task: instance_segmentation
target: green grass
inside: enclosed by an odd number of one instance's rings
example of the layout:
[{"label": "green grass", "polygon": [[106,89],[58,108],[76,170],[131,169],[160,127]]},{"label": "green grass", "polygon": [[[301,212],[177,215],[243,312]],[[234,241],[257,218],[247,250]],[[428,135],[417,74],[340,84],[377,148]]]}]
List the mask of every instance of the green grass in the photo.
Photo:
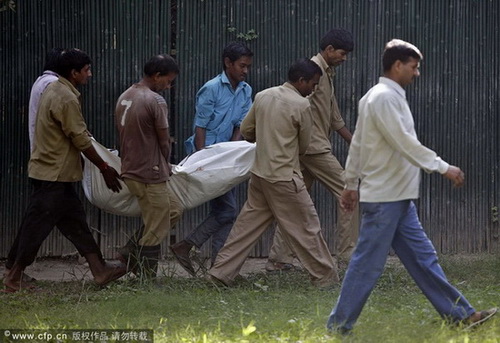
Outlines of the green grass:
[{"label": "green grass", "polygon": [[[446,342],[450,343],[487,342],[500,342],[500,315],[475,330],[467,331],[449,325],[442,321],[399,263],[390,263],[367,303],[352,334],[346,337],[328,334],[325,328],[326,320],[339,293],[339,287],[327,291],[319,290],[310,285],[305,274],[297,272],[279,275],[256,274],[228,289],[215,287],[201,279],[187,279],[171,277],[161,278],[157,283],[143,284],[132,280],[117,282],[102,290],[86,282],[39,282],[43,291],[35,293],[22,292],[17,294],[0,296],[0,329],[154,329],[155,342],[396,342]],[[500,307],[500,257],[493,255],[475,255],[471,256],[447,256],[441,258],[441,264],[451,282],[456,285],[477,309]]]}]

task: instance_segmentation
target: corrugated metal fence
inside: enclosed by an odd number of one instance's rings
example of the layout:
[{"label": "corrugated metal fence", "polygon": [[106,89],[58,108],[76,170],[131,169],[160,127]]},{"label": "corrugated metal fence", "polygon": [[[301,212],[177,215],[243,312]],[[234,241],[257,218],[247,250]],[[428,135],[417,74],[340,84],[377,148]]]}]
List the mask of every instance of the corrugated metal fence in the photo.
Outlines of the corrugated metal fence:
[{"label": "corrugated metal fence", "polygon": [[[8,2],[0,1],[1,42],[0,49],[1,65],[0,105],[2,156],[0,180],[0,257],[5,257],[19,225],[30,190],[26,173],[29,145],[27,135],[27,106],[31,84],[41,72],[46,51],[55,46],[82,48],[93,58],[93,77],[90,84],[82,88],[84,110],[90,130],[99,141],[109,147],[116,146],[116,133],[113,124],[114,104],[120,93],[140,78],[143,63],[152,55],[158,53],[174,53],[182,70],[172,94],[164,94],[171,106],[172,132],[176,139],[174,163],[184,157],[183,142],[191,133],[195,93],[203,83],[221,71],[220,53],[224,45],[232,40],[244,39],[255,53],[254,62],[248,81],[256,92],[284,82],[288,65],[299,57],[309,57],[317,53],[319,37],[330,28],[343,27],[352,31],[356,41],[355,50],[337,71],[336,82],[337,97],[348,127],[354,131],[358,99],[376,82],[380,72],[380,56],[385,42],[392,38],[400,38],[415,43],[424,53],[420,79],[408,89],[408,97],[421,141],[438,152],[444,159],[463,168],[467,176],[467,187],[457,190],[439,175],[424,175],[419,206],[422,222],[439,251],[444,253],[467,252],[500,252],[498,214],[499,198],[499,126],[500,34],[499,30],[500,2],[493,0],[408,0],[404,1],[284,0],[138,0],[130,1],[27,0],[15,2],[15,11],[3,5]],[[94,229],[106,256],[112,256],[113,252],[139,224],[139,219],[119,217],[103,213],[86,203],[89,222]],[[314,185],[313,194],[329,245],[333,248],[335,219],[335,200],[321,185]],[[207,205],[186,212],[174,234],[182,238],[207,214]],[[41,255],[59,255],[73,252],[74,248],[55,231],[43,246]],[[266,257],[272,232],[268,232],[254,249],[253,255]],[[347,145],[334,134],[333,141],[334,152],[343,163],[347,152]],[[240,206],[246,198],[245,184],[239,187]]]}]

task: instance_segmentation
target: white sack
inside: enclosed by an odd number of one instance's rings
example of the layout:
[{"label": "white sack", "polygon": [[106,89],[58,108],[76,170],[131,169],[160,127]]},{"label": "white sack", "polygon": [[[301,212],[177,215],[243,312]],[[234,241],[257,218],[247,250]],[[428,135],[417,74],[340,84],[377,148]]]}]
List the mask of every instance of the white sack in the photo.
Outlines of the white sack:
[{"label": "white sack", "polygon": [[218,143],[207,147],[188,156],[177,165],[173,167],[173,174],[170,181],[170,185],[171,189],[183,205],[185,209],[193,208],[203,203],[219,196],[229,191],[230,189],[249,178],[251,168],[255,158],[255,144],[249,143],[245,141],[233,141],[229,142]]},{"label": "white sack", "polygon": [[[173,165],[173,174],[170,178],[169,185],[173,193],[179,200],[184,209],[191,209],[225,193],[238,184],[248,179],[251,167],[255,157],[255,145],[244,141],[236,141],[214,144],[192,154],[187,157],[177,165]],[[85,163],[82,184],[86,197],[92,204],[109,213],[126,216],[140,216],[141,212],[136,199],[129,191],[126,185],[121,181],[122,189],[119,193],[115,193],[108,189],[98,168],[84,156]],[[121,173],[121,163],[117,150],[111,151],[92,139],[93,146],[104,161]]]},{"label": "white sack", "polygon": [[[125,183],[120,180],[122,189],[119,193],[115,193],[108,188],[103,177],[99,169],[82,154],[84,161],[84,165],[82,185],[86,198],[95,206],[107,212],[118,215],[129,216],[140,216],[141,212],[136,197],[130,193]],[[109,150],[93,139],[92,140],[93,146],[102,159],[108,163],[112,167],[120,174],[121,172],[121,161],[117,150]]]}]

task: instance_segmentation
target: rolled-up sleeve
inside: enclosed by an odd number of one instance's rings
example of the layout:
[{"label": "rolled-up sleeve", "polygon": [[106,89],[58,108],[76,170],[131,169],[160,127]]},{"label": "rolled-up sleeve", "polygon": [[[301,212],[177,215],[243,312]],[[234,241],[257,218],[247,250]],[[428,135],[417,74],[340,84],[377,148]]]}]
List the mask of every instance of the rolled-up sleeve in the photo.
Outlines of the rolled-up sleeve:
[{"label": "rolled-up sleeve", "polygon": [[195,127],[206,128],[212,119],[214,113],[215,103],[216,99],[211,88],[204,85],[198,92],[196,100],[196,112],[194,122]]},{"label": "rolled-up sleeve", "polygon": [[64,104],[64,109],[60,113],[60,117],[57,119],[60,121],[62,129],[64,133],[72,142],[75,147],[81,151],[88,149],[92,145],[91,140],[89,136],[88,130],[82,115],[80,105],[78,101],[70,101]]}]

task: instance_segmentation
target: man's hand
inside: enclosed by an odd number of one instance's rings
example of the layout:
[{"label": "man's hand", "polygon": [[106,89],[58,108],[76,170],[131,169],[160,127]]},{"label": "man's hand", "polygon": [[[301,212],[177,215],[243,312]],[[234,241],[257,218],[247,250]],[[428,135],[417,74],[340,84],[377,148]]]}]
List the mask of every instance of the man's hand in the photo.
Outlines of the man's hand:
[{"label": "man's hand", "polygon": [[102,169],[101,170],[101,174],[102,174],[108,188],[117,193],[122,189],[122,187],[119,181],[120,177],[116,170],[112,167],[106,165],[106,167]]},{"label": "man's hand", "polygon": [[341,195],[340,204],[341,208],[348,212],[352,212],[355,208],[357,204],[358,200],[358,191],[356,190],[350,190],[344,189]]},{"label": "man's hand", "polygon": [[462,187],[464,183],[465,179],[465,176],[463,171],[458,167],[450,165],[447,171],[443,176],[444,176],[453,182],[453,186],[456,187]]}]

